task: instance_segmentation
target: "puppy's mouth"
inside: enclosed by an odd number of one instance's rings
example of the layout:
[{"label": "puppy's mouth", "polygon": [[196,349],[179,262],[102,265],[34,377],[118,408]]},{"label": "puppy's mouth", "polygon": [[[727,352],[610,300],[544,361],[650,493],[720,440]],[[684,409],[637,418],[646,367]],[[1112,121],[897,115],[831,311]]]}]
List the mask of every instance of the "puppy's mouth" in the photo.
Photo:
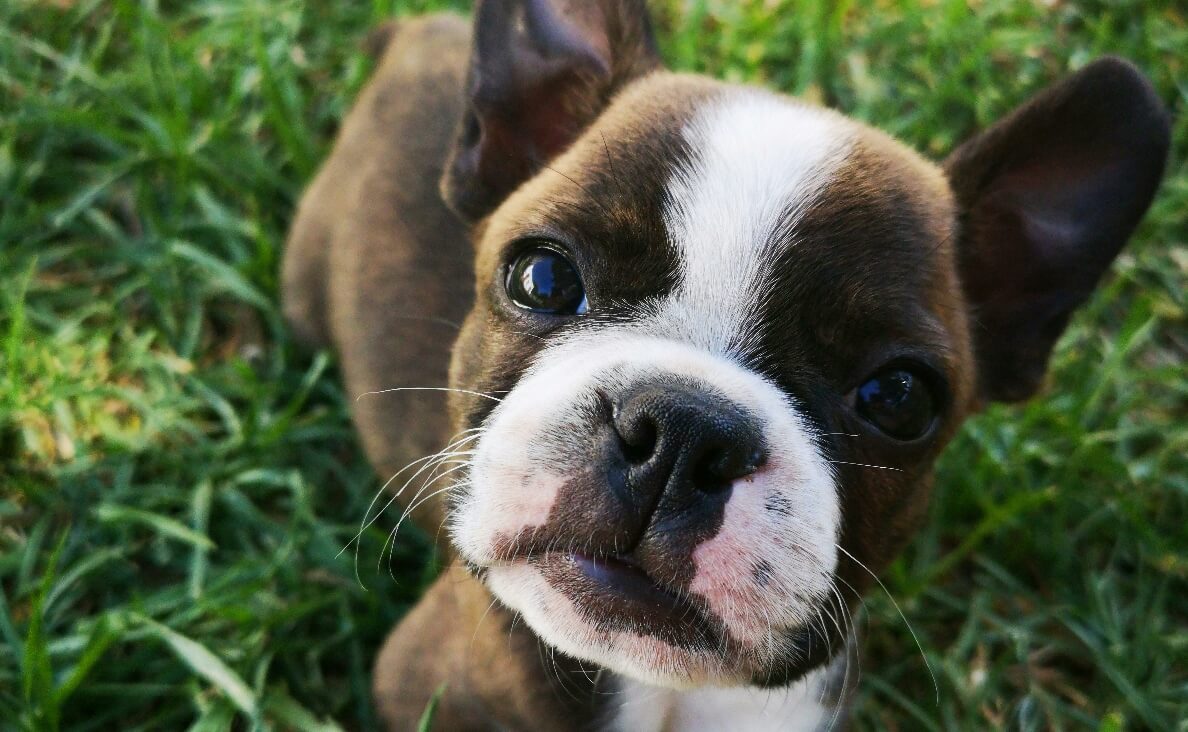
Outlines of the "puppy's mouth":
[{"label": "puppy's mouth", "polygon": [[664,586],[629,556],[557,552],[549,552],[529,559],[529,563],[537,568],[547,582],[569,599],[586,622],[603,631],[628,631],[657,637],[673,645],[684,647],[717,646],[723,638],[722,628],[692,597]]}]

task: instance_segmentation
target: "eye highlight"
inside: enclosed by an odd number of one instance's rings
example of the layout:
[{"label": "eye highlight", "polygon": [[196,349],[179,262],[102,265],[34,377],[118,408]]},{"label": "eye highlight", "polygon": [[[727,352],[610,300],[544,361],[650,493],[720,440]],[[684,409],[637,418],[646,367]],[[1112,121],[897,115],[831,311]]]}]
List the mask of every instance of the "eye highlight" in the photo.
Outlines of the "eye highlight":
[{"label": "eye highlight", "polygon": [[584,314],[588,309],[583,283],[573,263],[559,251],[547,246],[534,246],[520,253],[511,263],[505,285],[508,296],[519,307],[533,312],[556,315]]},{"label": "eye highlight", "polygon": [[888,436],[901,441],[911,441],[924,436],[931,428],[938,412],[939,403],[927,378],[911,367],[898,365],[883,368],[864,381],[854,392],[854,407],[859,416]]}]

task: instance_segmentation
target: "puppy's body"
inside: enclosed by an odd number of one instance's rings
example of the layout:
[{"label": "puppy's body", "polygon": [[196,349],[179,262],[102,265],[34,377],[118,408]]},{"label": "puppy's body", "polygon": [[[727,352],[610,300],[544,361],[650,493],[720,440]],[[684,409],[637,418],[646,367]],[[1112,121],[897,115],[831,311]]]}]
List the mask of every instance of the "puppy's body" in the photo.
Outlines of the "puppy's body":
[{"label": "puppy's body", "polygon": [[[1153,194],[1167,148],[1166,118],[1141,76],[1119,61],[1102,61],[957,151],[942,170],[884,135],[834,113],[760,90],[661,71],[642,2],[508,0],[478,6],[475,38],[463,20],[445,16],[400,22],[326,165],[303,200],[285,258],[285,310],[301,335],[339,350],[349,394],[450,383],[452,393],[406,391],[363,397],[354,414],[368,454],[383,477],[451,443],[448,459],[412,481],[403,498],[425,486],[419,517],[432,532],[446,514],[459,559],[393,633],[376,663],[376,702],[391,729],[410,729],[439,690],[435,728],[595,730],[814,729],[839,725],[853,681],[850,614],[857,599],[908,540],[927,507],[933,461],[965,416],[989,399],[1021,399],[1037,389],[1051,344],[1129,234]],[[465,477],[442,485],[424,481],[448,470]],[[442,323],[463,320],[458,340]]]},{"label": "puppy's body", "polygon": [[[378,68],[344,124],[332,154],[303,197],[289,238],[282,277],[285,314],[303,341],[351,355],[340,362],[348,393],[354,397],[397,387],[445,386],[451,347],[473,300],[473,255],[465,227],[443,203],[438,188],[455,125],[463,111],[462,91],[471,34],[467,23],[459,17],[443,15],[386,26],[375,34]],[[351,406],[369,459],[386,480],[410,462],[441,448],[449,424],[442,392],[417,391],[366,395]],[[434,532],[442,522],[441,500],[430,500],[414,515],[424,527]]]},{"label": "puppy's body", "polygon": [[[348,395],[361,396],[352,409],[369,458],[385,480],[412,462],[444,447],[449,438],[446,395],[441,391],[385,391],[390,389],[445,386],[456,332],[473,303],[473,250],[464,226],[442,200],[438,186],[463,106],[463,83],[472,37],[468,20],[445,14],[393,22],[373,36],[378,67],[345,122],[332,154],[303,197],[288,243],[283,275],[284,311],[299,337],[312,346],[329,346],[349,356],[341,362]],[[435,720],[442,730],[567,729],[577,713],[588,714],[598,705],[589,692],[580,704],[572,703],[573,688],[560,689],[552,669],[540,664],[536,638],[521,624],[514,627],[509,616],[472,577],[455,568],[446,572],[390,638],[377,661],[374,683],[378,708],[390,729],[414,729],[429,700],[446,683]],[[444,516],[443,499],[433,496],[411,516],[429,532],[438,531]],[[405,471],[391,487],[398,490],[413,471]],[[565,677],[561,682],[571,688],[579,682]]]}]

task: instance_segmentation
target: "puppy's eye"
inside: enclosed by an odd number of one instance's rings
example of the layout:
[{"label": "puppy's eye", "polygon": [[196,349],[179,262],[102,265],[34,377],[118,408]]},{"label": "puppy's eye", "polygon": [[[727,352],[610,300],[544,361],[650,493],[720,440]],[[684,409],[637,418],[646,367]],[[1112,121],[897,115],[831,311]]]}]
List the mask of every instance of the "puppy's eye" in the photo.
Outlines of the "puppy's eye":
[{"label": "puppy's eye", "polygon": [[888,367],[874,374],[857,388],[854,395],[856,412],[864,419],[892,438],[903,441],[913,440],[922,437],[931,427],[937,412],[937,401],[927,380],[917,372],[904,367]]},{"label": "puppy's eye", "polygon": [[508,273],[506,287],[509,297],[517,306],[535,312],[560,315],[580,314],[585,313],[588,307],[582,282],[573,264],[561,253],[547,247],[534,247],[520,254],[512,263]]}]

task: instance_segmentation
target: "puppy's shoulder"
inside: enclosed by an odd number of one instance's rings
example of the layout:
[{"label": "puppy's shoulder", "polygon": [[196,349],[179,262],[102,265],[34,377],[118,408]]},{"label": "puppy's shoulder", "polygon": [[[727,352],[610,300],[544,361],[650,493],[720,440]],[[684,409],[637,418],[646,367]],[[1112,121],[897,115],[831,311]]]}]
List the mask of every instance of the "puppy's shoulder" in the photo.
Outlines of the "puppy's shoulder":
[{"label": "puppy's shoulder", "polygon": [[372,221],[375,212],[400,218],[407,211],[417,211],[423,219],[428,212],[443,211],[436,185],[462,105],[462,92],[471,34],[469,22],[459,15],[442,13],[395,20],[382,24],[363,41],[364,50],[377,59],[374,72],[343,121],[334,148],[301,198],[287,243],[282,275],[283,310],[299,341],[318,348],[332,343],[328,314],[332,299],[326,279],[336,257],[368,254],[341,250],[361,247],[354,236],[341,236],[344,228]]}]

